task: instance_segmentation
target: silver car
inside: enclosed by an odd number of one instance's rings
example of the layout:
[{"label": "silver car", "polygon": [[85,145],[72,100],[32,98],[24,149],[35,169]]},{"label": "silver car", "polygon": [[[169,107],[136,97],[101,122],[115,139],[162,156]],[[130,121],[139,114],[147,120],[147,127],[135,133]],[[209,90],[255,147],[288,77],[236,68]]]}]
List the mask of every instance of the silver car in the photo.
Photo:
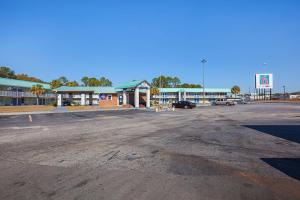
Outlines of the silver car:
[{"label": "silver car", "polygon": [[214,104],[215,105],[221,105],[232,106],[236,104],[232,101],[230,101],[226,99],[219,99],[215,101]]}]

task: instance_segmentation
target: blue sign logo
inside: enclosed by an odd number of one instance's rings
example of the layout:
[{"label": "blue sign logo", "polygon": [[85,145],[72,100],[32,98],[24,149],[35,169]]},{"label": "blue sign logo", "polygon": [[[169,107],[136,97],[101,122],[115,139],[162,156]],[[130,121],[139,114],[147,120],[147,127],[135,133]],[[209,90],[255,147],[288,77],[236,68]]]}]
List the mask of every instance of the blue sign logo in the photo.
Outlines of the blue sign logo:
[{"label": "blue sign logo", "polygon": [[106,100],[106,95],[104,94],[100,94],[99,98],[100,96],[100,100]]},{"label": "blue sign logo", "polygon": [[269,86],[270,82],[269,75],[260,75],[259,81],[260,79],[260,85],[262,85]]}]

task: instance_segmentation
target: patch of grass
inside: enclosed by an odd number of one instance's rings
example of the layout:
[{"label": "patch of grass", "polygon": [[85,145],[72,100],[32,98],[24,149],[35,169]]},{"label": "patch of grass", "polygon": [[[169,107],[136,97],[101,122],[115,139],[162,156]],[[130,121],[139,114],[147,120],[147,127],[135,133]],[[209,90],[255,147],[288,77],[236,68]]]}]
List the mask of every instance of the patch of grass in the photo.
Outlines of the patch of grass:
[{"label": "patch of grass", "polygon": [[33,105],[29,105],[27,106],[0,106],[0,113],[4,113],[19,112],[26,112],[43,111],[51,111],[55,109],[55,107],[54,106],[42,105],[37,105],[39,106]]},{"label": "patch of grass", "polygon": [[97,106],[65,106],[64,108],[70,111],[83,110],[97,110],[101,107]]}]

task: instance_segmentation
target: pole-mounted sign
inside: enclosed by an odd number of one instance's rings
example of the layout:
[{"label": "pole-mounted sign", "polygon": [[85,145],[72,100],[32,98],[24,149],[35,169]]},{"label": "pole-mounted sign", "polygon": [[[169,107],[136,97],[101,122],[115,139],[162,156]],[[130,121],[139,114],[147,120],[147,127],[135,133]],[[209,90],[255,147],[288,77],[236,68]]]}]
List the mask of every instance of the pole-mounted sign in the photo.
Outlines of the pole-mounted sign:
[{"label": "pole-mounted sign", "polygon": [[273,89],[273,74],[255,74],[255,88],[258,89]]}]

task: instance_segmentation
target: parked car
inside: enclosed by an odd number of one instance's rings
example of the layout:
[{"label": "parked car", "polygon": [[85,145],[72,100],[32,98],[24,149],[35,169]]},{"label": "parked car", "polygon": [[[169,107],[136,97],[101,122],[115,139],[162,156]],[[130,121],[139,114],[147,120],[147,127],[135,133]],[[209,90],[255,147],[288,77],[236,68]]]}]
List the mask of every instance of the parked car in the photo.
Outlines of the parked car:
[{"label": "parked car", "polygon": [[238,104],[248,104],[248,102],[244,100],[240,100],[235,102]]},{"label": "parked car", "polygon": [[215,105],[221,105],[232,106],[236,104],[232,101],[230,101],[226,99],[219,99],[215,101],[214,104]]},{"label": "parked car", "polygon": [[191,109],[196,107],[196,104],[193,103],[189,101],[180,101],[176,103],[174,103],[173,102],[172,107],[179,108],[185,108],[185,109],[189,108]]},{"label": "parked car", "polygon": [[71,106],[71,101],[68,100],[64,100],[62,103],[63,106]]}]

